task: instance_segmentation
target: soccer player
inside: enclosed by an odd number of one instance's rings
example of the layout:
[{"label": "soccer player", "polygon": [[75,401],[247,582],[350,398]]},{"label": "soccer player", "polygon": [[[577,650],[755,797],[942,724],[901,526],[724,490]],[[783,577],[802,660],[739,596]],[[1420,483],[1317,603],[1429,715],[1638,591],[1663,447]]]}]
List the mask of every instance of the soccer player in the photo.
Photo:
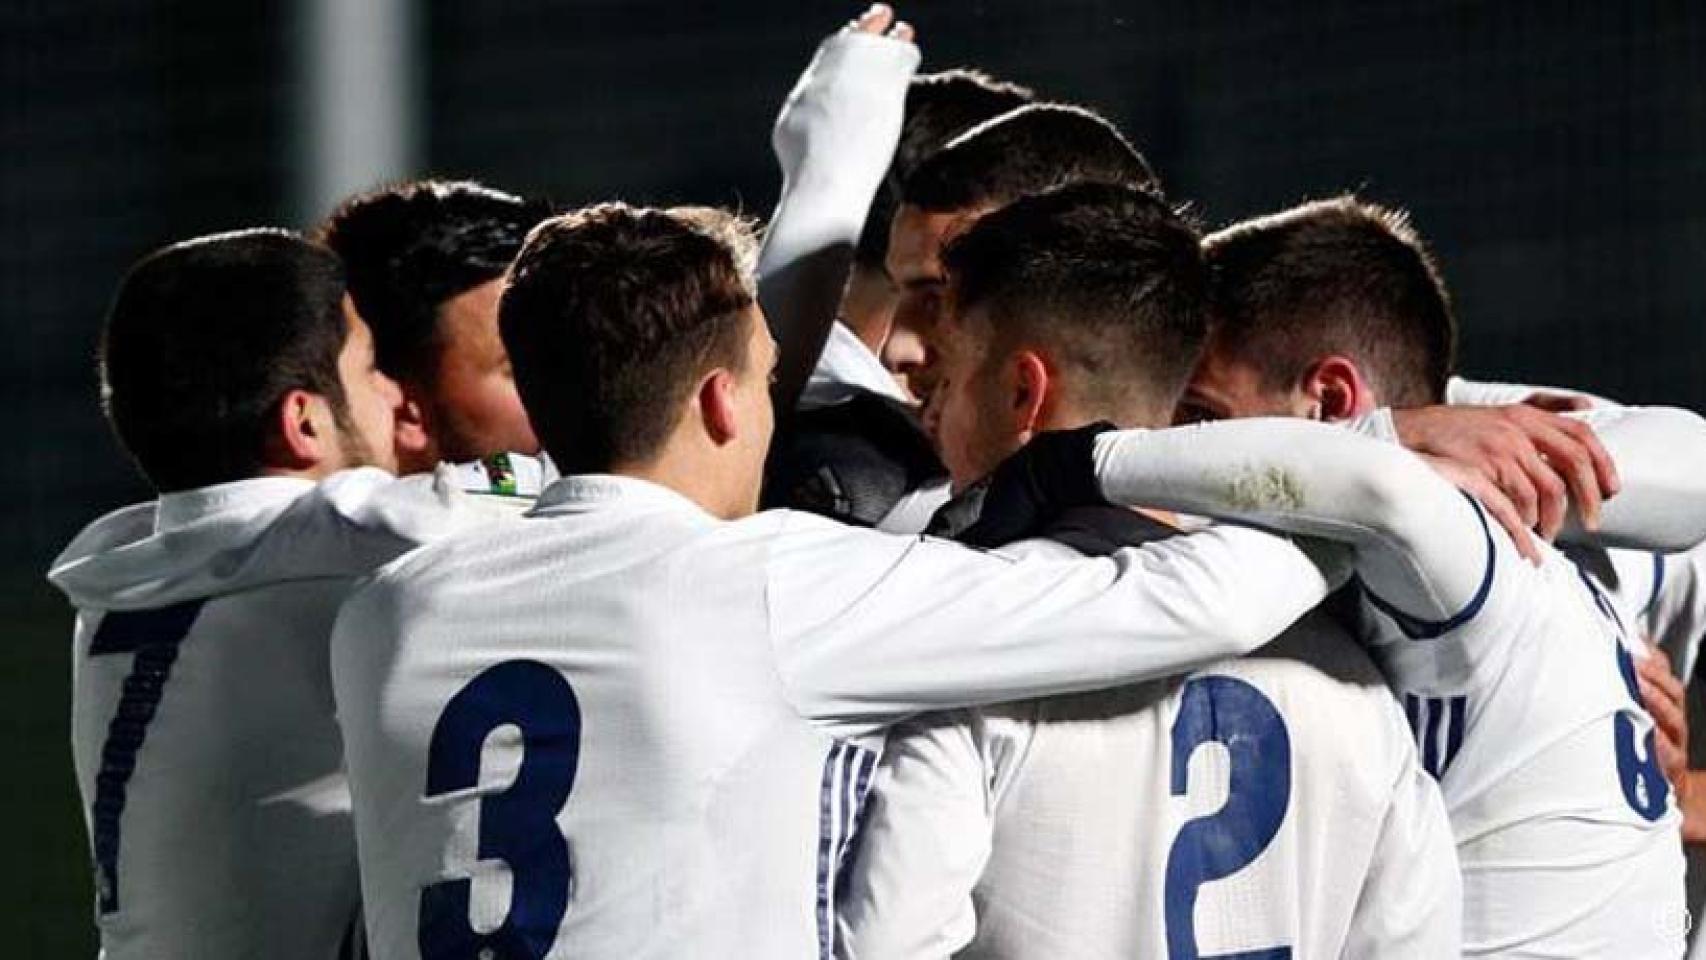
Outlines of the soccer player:
[{"label": "soccer player", "polygon": [[357,869],[341,741],[332,713],[328,642],[335,613],[355,578],[462,521],[456,490],[429,478],[403,484],[393,479],[392,431],[399,390],[375,365],[372,337],[345,294],[342,268],[334,254],[284,230],[251,230],[182,242],[144,258],[126,275],[106,321],[101,352],[103,402],[117,437],[160,497],[95,520],[54,562],[48,578],[76,605],[72,687],[74,761],[92,846],[102,953],[108,960],[351,957],[361,940]]},{"label": "soccer player", "polygon": [[535,496],[553,472],[538,456],[540,447],[515,389],[513,376],[497,330],[497,302],[503,275],[529,230],[550,213],[548,206],[466,181],[419,180],[391,186],[348,199],[319,227],[320,238],[344,260],[351,298],[372,329],[380,369],[401,385],[404,399],[396,432],[401,474],[432,472],[441,462],[453,464],[467,489],[501,495]]},{"label": "soccer player", "polygon": [[[942,243],[986,213],[1021,196],[1061,184],[1083,180],[1152,185],[1156,178],[1148,165],[1110,123],[1082,108],[1053,103],[1019,107],[970,129],[921,162],[907,177],[893,218],[887,255],[887,272],[899,292],[889,338],[917,338],[929,328],[939,307],[941,276],[938,253]],[[902,439],[911,437],[912,421],[891,425],[891,419],[853,406],[853,423],[841,432],[881,436],[873,460],[893,460],[899,468],[885,471],[878,466],[858,472],[861,477],[874,474],[883,482],[865,485],[881,493],[872,497],[791,498],[790,502],[893,532],[920,532],[949,495],[945,480],[932,479],[894,451],[907,449]],[[895,367],[916,394],[927,394],[930,382],[928,356],[920,348]],[[810,480],[826,468],[810,460],[792,465],[793,475]],[[792,489],[772,471],[773,483],[783,492]],[[830,471],[841,451],[832,451]],[[843,510],[835,504],[850,504],[857,509]]]},{"label": "soccer player", "polygon": [[[1150,956],[1449,957],[1457,954],[1461,892],[1451,834],[1437,787],[1422,768],[1401,711],[1369,658],[1331,617],[1318,610],[1257,653],[1180,676],[1105,691],[914,718],[891,735],[843,905],[846,957],[1127,957]],[[1039,431],[1076,429],[1099,419],[1134,428],[1168,425],[1205,338],[1207,277],[1197,234],[1154,196],[1125,186],[1081,184],[1021,200],[987,216],[950,245],[944,257],[952,306],[935,325],[937,436],[957,489],[970,490]],[[1023,556],[1070,556],[1177,536],[1165,518],[1107,506],[1071,511],[1035,538],[1002,549]]]},{"label": "soccer player", "polygon": [[776,352],[754,300],[750,235],[727,213],[702,209],[662,211],[606,203],[537,227],[518,258],[500,305],[501,328],[532,423],[565,473],[514,526],[433,544],[383,571],[345,607],[334,635],[333,680],[348,752],[370,937],[378,957],[825,957],[833,949],[835,890],[887,724],[910,713],[1162,676],[1256,647],[1324,597],[1331,581],[1298,547],[1251,530],[1216,530],[1071,562],[1021,563],[930,538],[894,537],[787,510],[753,514],[772,421],[768,387]]},{"label": "soccer player", "polygon": [[[1505,529],[1402,450],[1321,423],[1271,418],[1101,439],[1096,450],[1104,489],[1116,497],[1340,538],[1356,547],[1363,600],[1361,633],[1405,707],[1427,767],[1440,781],[1464,870],[1464,955],[1678,956],[1684,927],[1678,815],[1656,753],[1652,721],[1640,701],[1632,660],[1644,650],[1626,615],[1582,570],[1544,543],[1530,546],[1538,562],[1526,562]],[[1453,323],[1437,267],[1401,218],[1377,207],[1342,198],[1246,223],[1210,237],[1205,247],[1215,278],[1216,327],[1188,392],[1197,414],[1348,420],[1392,437],[1385,405],[1438,404],[1450,372]],[[1643,496],[1632,480],[1618,499]],[[1601,433],[1615,453],[1614,429]]]},{"label": "soccer player", "polygon": [[[898,181],[924,158],[966,128],[1030,100],[1030,91],[961,69],[911,79],[919,57],[906,24],[893,24],[893,11],[879,3],[853,25],[825,41],[778,116],[772,142],[785,177],[783,190],[760,256],[760,298],[778,338],[781,356],[774,395],[781,415],[766,478],[765,505],[796,507],[864,525],[878,524],[901,497],[942,478],[941,466],[917,422],[911,398],[878,357],[890,338],[896,295],[882,264]],[[891,338],[899,346],[916,338]]]}]

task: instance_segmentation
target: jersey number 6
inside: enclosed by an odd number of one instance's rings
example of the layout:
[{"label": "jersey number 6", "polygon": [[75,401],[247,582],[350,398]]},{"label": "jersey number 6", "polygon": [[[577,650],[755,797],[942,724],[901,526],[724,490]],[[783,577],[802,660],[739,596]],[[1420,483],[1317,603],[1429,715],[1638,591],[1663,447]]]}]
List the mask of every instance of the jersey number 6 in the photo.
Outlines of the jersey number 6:
[{"label": "jersey number 6", "polygon": [[574,786],[579,756],[581,720],[577,697],[559,672],[537,661],[519,660],[499,664],[478,675],[449,701],[433,732],[429,750],[426,798],[477,788],[484,744],[489,734],[500,726],[513,725],[521,731],[523,754],[518,772],[507,790],[480,798],[478,858],[503,860],[512,876],[511,906],[502,924],[486,934],[473,930],[470,914],[472,879],[447,880],[423,888],[420,895],[418,942],[423,960],[539,960],[550,950],[566,911],[572,880],[571,854],[555,820]]},{"label": "jersey number 6", "polygon": [[[1164,886],[1166,936],[1169,960],[1202,960],[1193,923],[1200,885],[1231,876],[1252,862],[1270,843],[1284,821],[1289,804],[1291,768],[1289,734],[1280,714],[1270,701],[1252,685],[1236,678],[1210,675],[1188,681],[1172,732],[1171,793],[1179,797],[1187,794],[1189,761],[1196,748],[1210,741],[1221,743],[1229,753],[1230,780],[1225,804],[1215,813],[1191,820],[1182,827],[1169,853]],[[1290,960],[1290,947],[1277,947],[1215,956],[1224,960]]]}]

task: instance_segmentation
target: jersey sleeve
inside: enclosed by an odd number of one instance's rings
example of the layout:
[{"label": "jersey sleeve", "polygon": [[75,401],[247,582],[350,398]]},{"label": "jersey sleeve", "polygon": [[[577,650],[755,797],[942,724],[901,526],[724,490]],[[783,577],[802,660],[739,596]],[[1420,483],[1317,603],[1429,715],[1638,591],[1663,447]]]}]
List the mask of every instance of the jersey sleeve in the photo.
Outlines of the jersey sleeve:
[{"label": "jersey sleeve", "polygon": [[874,785],[860,846],[838,907],[838,954],[849,960],[895,960],[948,957],[965,947],[975,937],[976,917],[972,894],[990,855],[993,834],[992,757],[982,748],[981,726],[970,712],[957,711],[916,718],[892,730]]},{"label": "jersey sleeve", "polygon": [[1356,549],[1356,572],[1387,613],[1417,624],[1452,625],[1473,616],[1488,595],[1500,532],[1490,525],[1481,508],[1407,450],[1338,427],[1294,418],[1252,418],[1161,430],[1112,431],[1096,439],[1097,472],[1104,493],[1112,502],[1145,505],[1246,522],[1342,542]]},{"label": "jersey sleeve", "polygon": [[1593,546],[1667,552],[1686,551],[1706,539],[1706,419],[1681,408],[1624,406],[1612,400],[1569,388],[1472,381],[1454,377],[1447,384],[1447,403],[1460,406],[1498,406],[1522,403],[1538,393],[1577,397],[1590,403],[1589,409],[1568,415],[1591,426],[1617,467],[1623,485],[1618,495],[1604,502],[1599,530],[1586,531],[1572,512],[1559,540]]},{"label": "jersey sleeve", "polygon": [[1384,818],[1343,951],[1346,957],[1460,957],[1462,883],[1453,835],[1438,786],[1413,759],[1403,767]]},{"label": "jersey sleeve", "polygon": [[1610,403],[1603,398],[1575,389],[1550,386],[1540,386],[1488,381],[1471,380],[1460,377],[1451,377],[1447,382],[1445,399],[1447,404],[1455,406],[1502,406],[1527,402],[1531,397],[1541,393],[1574,397],[1586,400],[1594,406]]},{"label": "jersey sleeve", "polygon": [[870,204],[888,168],[901,131],[906,90],[921,57],[912,43],[844,29],[825,40],[784,104],[774,127],[772,142],[783,176],[782,190],[759,256],[759,296],[779,345],[778,396],[784,408],[791,409],[821,351],[840,302],[854,248]]},{"label": "jersey sleeve", "polygon": [[1605,403],[1594,409],[1569,416],[1587,422],[1610,455],[1621,479],[1621,492],[1603,503],[1600,527],[1595,532],[1582,529],[1574,512],[1560,538],[1602,546],[1662,552],[1686,551],[1706,540],[1706,420],[1687,410],[1663,407],[1624,407]]},{"label": "jersey sleeve", "polygon": [[1642,610],[1641,622],[1650,639],[1667,653],[1680,680],[1688,683],[1697,670],[1700,645],[1706,634],[1706,545],[1683,553],[1652,556],[1650,600]]},{"label": "jersey sleeve", "polygon": [[1340,572],[1335,554],[1312,556],[1286,540],[1248,529],[1220,528],[1125,549],[1105,559],[1019,561],[929,537],[906,538],[851,528],[793,513],[770,541],[766,575],[769,625],[783,687],[800,713],[845,735],[864,735],[911,714],[1112,686],[1186,671],[1220,658],[1244,654],[1270,639],[1326,596]]}]

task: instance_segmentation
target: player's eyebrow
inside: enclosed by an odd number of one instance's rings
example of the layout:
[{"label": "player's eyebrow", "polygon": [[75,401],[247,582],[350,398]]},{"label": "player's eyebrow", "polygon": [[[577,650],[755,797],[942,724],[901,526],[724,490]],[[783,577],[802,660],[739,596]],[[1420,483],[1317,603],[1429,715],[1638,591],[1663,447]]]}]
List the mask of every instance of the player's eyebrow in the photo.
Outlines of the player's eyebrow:
[{"label": "player's eyebrow", "polygon": [[911,277],[901,284],[903,289],[911,291],[939,288],[945,285],[945,279],[938,276]]}]

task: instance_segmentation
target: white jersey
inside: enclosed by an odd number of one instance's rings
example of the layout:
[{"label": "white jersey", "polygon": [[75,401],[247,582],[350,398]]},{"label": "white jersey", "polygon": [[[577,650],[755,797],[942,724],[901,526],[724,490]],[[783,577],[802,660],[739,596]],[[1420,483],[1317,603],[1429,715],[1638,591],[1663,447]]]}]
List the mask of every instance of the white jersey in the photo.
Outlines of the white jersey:
[{"label": "white jersey", "polygon": [[1701,640],[1706,634],[1706,544],[1684,552],[1669,554],[1575,546],[1567,547],[1566,552],[1613,601],[1628,620],[1631,629],[1665,652],[1677,677],[1688,684],[1697,672]]},{"label": "white jersey", "polygon": [[[1706,700],[1701,689],[1706,682],[1698,663],[1702,637],[1706,632],[1706,546],[1670,555],[1572,546],[1568,554],[1605,591],[1630,627],[1666,653],[1674,671],[1687,688],[1687,709],[1692,720],[1688,747],[1689,765],[1692,770],[1706,769],[1706,736],[1702,736],[1701,707]],[[1706,853],[1696,843],[1685,846],[1687,865],[1687,905],[1691,918],[1706,916]],[[1698,918],[1690,930],[1692,959],[1706,960],[1706,940],[1700,936]]]},{"label": "white jersey", "polygon": [[[1330,617],[1317,610],[1259,652],[1191,674],[1105,691],[918,717],[898,727],[884,756],[842,909],[846,957],[1095,958],[1237,956],[1436,958],[1457,955],[1461,891],[1453,841],[1436,784],[1421,769],[1404,718],[1371,661]],[[1013,550],[1072,553],[1059,543],[1031,540]]]},{"label": "white jersey", "polygon": [[1101,453],[1128,468],[1117,495],[1135,499],[1147,487],[1160,506],[1245,518],[1287,529],[1337,537],[1359,546],[1358,572],[1365,586],[1364,637],[1397,694],[1416,734],[1424,766],[1438,777],[1453,827],[1464,877],[1464,953],[1469,956],[1676,957],[1681,952],[1683,928],[1680,818],[1653,748],[1653,723],[1639,701],[1631,663],[1642,647],[1624,615],[1563,555],[1542,545],[1545,561],[1538,568],[1522,558],[1504,531],[1407,451],[1309,421],[1246,421],[1108,438]]},{"label": "white jersey", "polygon": [[1538,569],[1520,557],[1501,529],[1488,534],[1486,599],[1447,629],[1380,612],[1367,618],[1376,656],[1388,674],[1416,733],[1426,767],[1438,776],[1456,834],[1465,877],[1465,955],[1675,957],[1684,931],[1679,815],[1654,751],[1652,721],[1640,705],[1632,659],[1645,651],[1641,639],[1628,631],[1624,616],[1563,555],[1544,547],[1545,561]]},{"label": "white jersey", "polygon": [[358,880],[340,738],[332,712],[329,641],[334,618],[354,579],[458,523],[458,494],[432,479],[403,483],[376,469],[342,473],[319,486],[290,478],[253,479],[174,494],[103,517],[84,531],[55,562],[49,577],[78,608],[73,650],[72,748],[95,864],[97,919],[106,958],[327,958],[352,956],[360,941]]},{"label": "white jersey", "polygon": [[[724,523],[668,489],[629,477],[575,476],[552,485],[532,516],[497,534],[470,533],[430,546],[389,567],[347,605],[334,634],[333,675],[350,767],[370,942],[378,958],[501,956],[578,958],[827,956],[834,936],[835,884],[888,723],[913,713],[1163,676],[1259,645],[1320,599],[1329,585],[1319,568],[1289,543],[1247,530],[1212,531],[1093,560],[1022,563],[934,539],[892,537],[782,510]],[[1237,604],[1254,581],[1259,595]]]}]

